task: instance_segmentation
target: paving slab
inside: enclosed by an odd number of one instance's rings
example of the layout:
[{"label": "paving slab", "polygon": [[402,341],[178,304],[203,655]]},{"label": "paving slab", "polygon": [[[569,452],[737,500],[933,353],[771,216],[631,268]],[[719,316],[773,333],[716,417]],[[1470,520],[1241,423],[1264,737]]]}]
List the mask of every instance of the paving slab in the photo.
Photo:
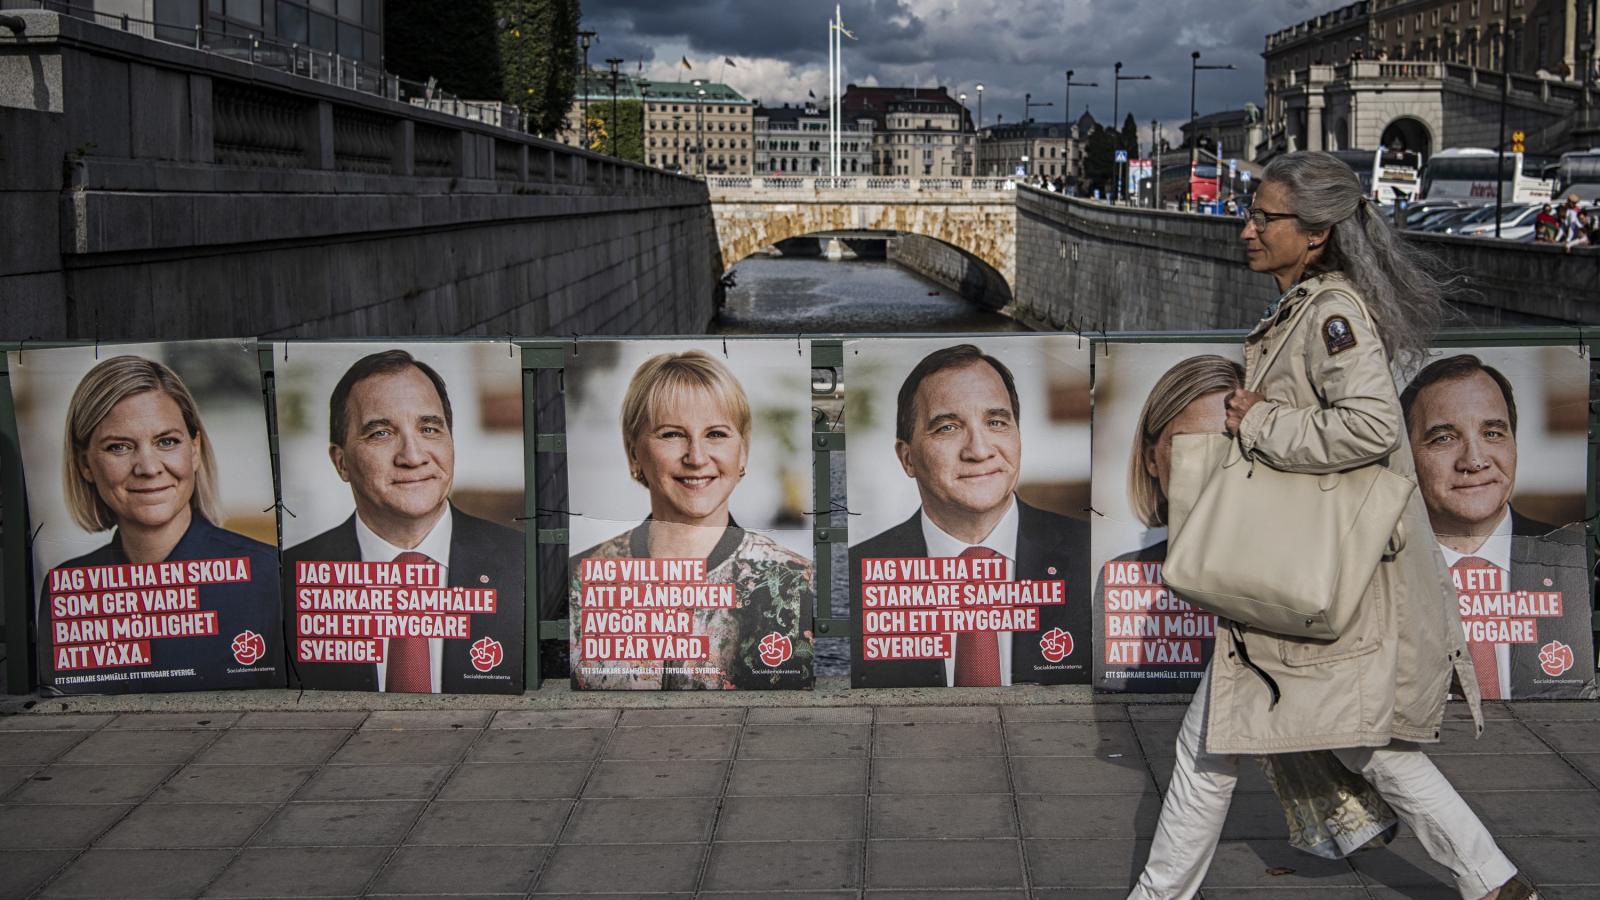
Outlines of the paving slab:
[{"label": "paving slab", "polygon": [[876,794],[984,794],[1011,791],[1006,762],[1003,757],[881,757],[873,761],[872,776],[872,792]]},{"label": "paving slab", "polygon": [[294,795],[294,799],[304,801],[404,800],[428,799],[434,795],[451,770],[447,765],[328,765],[320,768]]},{"label": "paving slab", "polygon": [[360,726],[361,731],[389,730],[440,730],[479,729],[485,727],[495,714],[492,710],[458,710],[436,711],[410,710],[379,710],[371,713]]},{"label": "paving slab", "polygon": [[1458,790],[1478,792],[1491,791],[1559,790],[1591,791],[1595,787],[1568,761],[1554,754],[1534,755],[1461,754],[1432,756],[1437,767]]},{"label": "paving slab", "polygon": [[26,781],[39,767],[35,765],[15,765],[13,766],[0,766],[0,799],[4,799],[6,794],[19,785]]},{"label": "paving slab", "polygon": [[1129,757],[1141,755],[1141,749],[1131,725],[1119,722],[1009,723],[1005,725],[1007,751],[1014,756],[1064,756]]},{"label": "paving slab", "polygon": [[866,757],[871,743],[872,727],[867,725],[836,723],[818,723],[793,725],[748,725],[744,727],[738,754],[741,759],[808,759]]},{"label": "paving slab", "polygon": [[717,825],[716,840],[720,842],[807,840],[845,840],[860,841],[866,837],[866,798],[862,796],[840,795],[818,796],[730,797],[724,800]]},{"label": "paving slab", "polygon": [[867,789],[868,759],[863,756],[854,758],[792,759],[739,759],[734,761],[727,790],[729,796],[790,795],[803,793],[818,794],[864,794]]},{"label": "paving slab", "polygon": [[140,801],[177,769],[175,765],[53,765],[38,771],[8,796],[9,803],[128,803]]},{"label": "paving slab", "polygon": [[980,839],[976,840],[871,840],[867,846],[867,886],[874,888],[919,889],[946,888],[1016,888],[1025,886],[1021,847],[1017,840]]},{"label": "paving slab", "polygon": [[85,847],[133,808],[128,805],[90,804],[12,805],[0,805],[0,850],[70,849]]},{"label": "paving slab", "polygon": [[1024,838],[1132,838],[1153,833],[1160,809],[1160,798],[1153,793],[1068,796],[1068,795],[1016,796],[1017,810]]},{"label": "paving slab", "polygon": [[235,856],[233,850],[137,850],[91,849],[73,862],[47,885],[41,896],[47,898],[164,898],[197,896]]},{"label": "paving slab", "polygon": [[335,763],[362,764],[451,764],[459,761],[476,738],[481,734],[477,731],[422,730],[416,731],[386,731],[373,732],[361,731],[349,738],[328,761]]},{"label": "paving slab", "polygon": [[623,726],[679,726],[702,725],[737,725],[742,723],[745,717],[745,709],[716,708],[712,709],[623,709],[619,724]]},{"label": "paving slab", "polygon": [[753,708],[747,711],[746,724],[871,724],[875,713],[871,707],[822,707],[818,708]]},{"label": "paving slab", "polygon": [[538,729],[491,729],[480,737],[467,757],[467,762],[526,762],[560,760],[590,760],[596,756],[610,733],[610,729],[586,728],[542,728]]},{"label": "paving slab", "polygon": [[349,711],[259,711],[245,713],[235,727],[240,728],[301,729],[329,728],[342,729],[355,729],[368,717],[369,713],[363,710]]},{"label": "paving slab", "polygon": [[1017,794],[1062,794],[1073,795],[1143,793],[1155,790],[1149,766],[1143,758],[1136,756],[1114,758],[1086,757],[1012,757],[1011,762],[1011,776]]},{"label": "paving slab", "polygon": [[1462,790],[1461,795],[1477,813],[1491,833],[1497,837],[1528,836],[1564,837],[1600,835],[1600,791],[1532,791],[1479,793]]},{"label": "paving slab", "polygon": [[289,799],[318,769],[314,766],[274,765],[224,766],[191,764],[179,770],[159,786],[146,803],[192,802],[251,803],[274,803]]},{"label": "paving slab", "polygon": [[252,844],[258,846],[289,846],[394,845],[400,842],[423,808],[423,803],[410,801],[374,801],[328,802],[289,802],[253,837]]},{"label": "paving slab", "polygon": [[231,712],[211,713],[123,713],[106,725],[106,731],[130,730],[193,730],[197,729],[224,730],[233,727],[240,719],[243,713]]},{"label": "paving slab", "polygon": [[75,851],[65,850],[46,851],[36,850],[23,851],[3,850],[0,854],[0,898],[24,898],[29,896],[55,872],[76,855]]},{"label": "paving slab", "polygon": [[880,724],[876,727],[873,754],[879,757],[997,757],[1006,754],[999,723],[928,723],[907,722]]},{"label": "paving slab", "polygon": [[188,729],[190,730],[120,731],[103,730],[92,734],[59,757],[58,762],[72,764],[124,764],[132,762],[143,764],[166,763],[180,764],[188,761],[219,736],[216,730]]},{"label": "paving slab", "polygon": [[1220,841],[1212,867],[1203,884],[1203,888],[1268,888],[1279,891],[1293,887],[1359,887],[1360,880],[1347,860],[1329,860],[1295,850],[1284,840]]},{"label": "paving slab", "polygon": [[97,847],[127,849],[193,849],[239,847],[277,810],[275,804],[201,803],[142,804],[95,843]]},{"label": "paving slab", "polygon": [[573,806],[572,800],[501,800],[437,801],[430,803],[406,839],[406,844],[425,845],[547,845],[555,842]]},{"label": "paving slab", "polygon": [[527,889],[548,852],[548,847],[486,846],[441,847],[422,846],[405,846],[395,854],[371,885],[373,892],[434,893],[470,894],[519,893]]},{"label": "paving slab", "polygon": [[523,729],[528,728],[609,728],[616,724],[620,711],[613,709],[557,709],[553,710],[503,710],[496,713],[489,726],[491,728]]},{"label": "paving slab", "polygon": [[62,730],[43,732],[10,732],[0,733],[0,765],[41,765],[52,761],[89,736],[89,732],[76,730]]},{"label": "paving slab", "polygon": [[1000,718],[999,708],[990,706],[928,706],[924,707],[879,707],[876,711],[876,722],[880,724],[919,723],[979,723],[998,722]]},{"label": "paving slab", "polygon": [[438,795],[439,799],[465,800],[480,799],[531,799],[577,797],[591,768],[591,763],[582,761],[548,761],[535,763],[464,763],[455,769]]},{"label": "paving slab", "polygon": [[721,794],[730,763],[719,760],[681,760],[659,761],[605,760],[596,765],[584,790],[584,798],[714,797]]},{"label": "paving slab", "polygon": [[720,725],[700,725],[696,726],[619,727],[614,730],[610,743],[604,750],[604,758],[614,760],[659,760],[726,759],[731,756],[740,730],[738,726]]},{"label": "paving slab", "polygon": [[0,733],[45,731],[49,732],[88,731],[98,730],[117,718],[115,714],[79,714],[63,715],[36,713],[0,714]]},{"label": "paving slab", "polygon": [[356,896],[384,864],[392,852],[388,847],[302,847],[280,848],[250,847],[243,850],[208,888],[204,896],[210,898],[230,898]]},{"label": "paving slab", "polygon": [[702,842],[710,839],[717,813],[717,801],[713,798],[670,798],[666,799],[585,799],[579,801],[567,826],[561,833],[560,841],[564,844],[625,844]]},{"label": "paving slab", "polygon": [[1024,723],[1031,722],[1128,721],[1128,709],[1119,704],[1099,703],[1095,704],[1061,704],[1006,706],[1000,708],[1003,721]]},{"label": "paving slab", "polygon": [[220,765],[317,764],[327,761],[351,736],[351,732],[340,729],[236,729],[222,735],[194,758],[194,763]]},{"label": "paving slab", "polygon": [[1018,834],[1017,815],[1012,794],[918,795],[897,795],[876,796],[871,799],[869,834],[871,839],[901,838],[1015,838]]},{"label": "paving slab", "polygon": [[534,894],[586,892],[590,893],[661,892],[691,892],[695,889],[706,848],[704,844],[650,844],[630,846],[629,845],[566,845],[556,847],[535,884]]},{"label": "paving slab", "polygon": [[713,844],[702,887],[708,890],[727,891],[798,891],[809,888],[830,889],[858,887],[861,883],[862,844],[857,841],[791,840],[777,843],[741,842]]},{"label": "paving slab", "polygon": [[1142,869],[1149,852],[1150,841],[1146,838],[1134,839],[1038,839],[1023,841],[1031,885],[1035,888],[1120,889],[1124,896]]}]

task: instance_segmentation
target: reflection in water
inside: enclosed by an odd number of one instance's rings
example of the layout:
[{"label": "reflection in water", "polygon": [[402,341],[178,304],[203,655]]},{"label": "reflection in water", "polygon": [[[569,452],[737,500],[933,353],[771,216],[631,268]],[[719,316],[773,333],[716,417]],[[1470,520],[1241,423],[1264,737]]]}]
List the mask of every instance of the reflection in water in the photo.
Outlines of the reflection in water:
[{"label": "reflection in water", "polygon": [[917,332],[1014,331],[1027,330],[1011,319],[967,302],[950,290],[885,260],[831,261],[819,258],[772,258],[756,256],[740,262],[733,269],[737,285],[726,292],[726,302],[712,331],[727,334],[833,334]]},{"label": "reflection in water", "polygon": [[[967,302],[948,289],[887,261],[877,260],[831,261],[819,258],[774,258],[757,256],[741,261],[735,268],[736,286],[727,290],[725,304],[711,330],[724,334],[829,334],[1022,331],[1027,329],[1009,318]],[[846,637],[819,638],[814,646],[816,675],[847,675],[849,670],[849,645]],[[835,615],[848,616],[848,569],[843,545],[835,545],[832,586]],[[835,508],[844,508],[845,461],[842,452],[831,456],[832,479]]]}]

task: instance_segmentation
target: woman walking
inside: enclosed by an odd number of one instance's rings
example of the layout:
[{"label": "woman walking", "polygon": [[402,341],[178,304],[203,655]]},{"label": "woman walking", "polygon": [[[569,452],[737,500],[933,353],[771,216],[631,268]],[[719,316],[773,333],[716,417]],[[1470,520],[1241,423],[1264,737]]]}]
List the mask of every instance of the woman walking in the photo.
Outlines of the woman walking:
[{"label": "woman walking", "polygon": [[[1479,698],[1449,576],[1434,541],[1421,496],[1413,493],[1397,532],[1399,549],[1379,564],[1351,625],[1332,641],[1299,639],[1250,628],[1217,629],[1217,649],[1180,729],[1174,773],[1147,863],[1129,900],[1178,900],[1195,896],[1214,854],[1235,785],[1239,756],[1330,750],[1344,767],[1366,779],[1415,833],[1431,857],[1449,870],[1466,900],[1525,900],[1536,895],[1418,744],[1438,741],[1447,690],[1464,695],[1481,732]],[[1259,384],[1259,393],[1238,388],[1226,398],[1226,427],[1263,465],[1312,477],[1380,463],[1409,478],[1415,473],[1391,368],[1421,361],[1443,305],[1441,290],[1370,202],[1350,168],[1328,153],[1307,152],[1280,156],[1268,166],[1241,234],[1251,270],[1273,275],[1282,293],[1245,341],[1246,384]]]}]

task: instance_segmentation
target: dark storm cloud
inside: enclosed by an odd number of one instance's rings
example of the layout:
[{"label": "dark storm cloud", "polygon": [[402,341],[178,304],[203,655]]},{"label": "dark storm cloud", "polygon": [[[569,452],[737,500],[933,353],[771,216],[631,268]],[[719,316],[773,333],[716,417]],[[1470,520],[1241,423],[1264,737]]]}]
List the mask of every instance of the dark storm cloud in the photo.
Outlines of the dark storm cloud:
[{"label": "dark storm cloud", "polygon": [[[847,79],[859,83],[929,86],[938,84],[972,93],[975,83],[985,83],[985,118],[1020,119],[1024,92],[1055,105],[1033,114],[1040,119],[1060,119],[1065,69],[1072,68],[1078,81],[1098,81],[1103,87],[1073,89],[1074,116],[1088,104],[1102,121],[1111,116],[1113,63],[1122,60],[1127,74],[1151,75],[1150,82],[1123,82],[1121,108],[1145,123],[1154,118],[1173,123],[1188,116],[1191,51],[1200,50],[1203,63],[1237,65],[1237,71],[1200,73],[1200,113],[1261,102],[1263,91],[1262,51],[1267,33],[1336,7],[1335,0],[855,0],[842,2],[844,21],[860,40],[846,43]],[[808,89],[823,97],[827,49],[826,24],[834,3],[803,0],[585,0],[584,23],[602,34],[599,56],[624,56],[631,71],[639,60],[675,62],[679,54],[718,61],[725,55],[752,61],[727,72],[727,80],[746,93],[769,102],[805,100]]]}]

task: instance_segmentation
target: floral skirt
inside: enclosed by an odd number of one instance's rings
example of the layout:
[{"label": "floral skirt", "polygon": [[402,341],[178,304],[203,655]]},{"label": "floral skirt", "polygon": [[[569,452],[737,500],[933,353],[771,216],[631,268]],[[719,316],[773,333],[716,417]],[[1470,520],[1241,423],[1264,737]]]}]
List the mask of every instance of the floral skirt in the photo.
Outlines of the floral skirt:
[{"label": "floral skirt", "polygon": [[1392,808],[1364,778],[1344,767],[1331,751],[1315,751],[1261,756],[1257,758],[1284,811],[1292,847],[1329,859],[1342,858],[1360,850],[1382,847],[1392,841],[1398,830],[1398,817]]}]

